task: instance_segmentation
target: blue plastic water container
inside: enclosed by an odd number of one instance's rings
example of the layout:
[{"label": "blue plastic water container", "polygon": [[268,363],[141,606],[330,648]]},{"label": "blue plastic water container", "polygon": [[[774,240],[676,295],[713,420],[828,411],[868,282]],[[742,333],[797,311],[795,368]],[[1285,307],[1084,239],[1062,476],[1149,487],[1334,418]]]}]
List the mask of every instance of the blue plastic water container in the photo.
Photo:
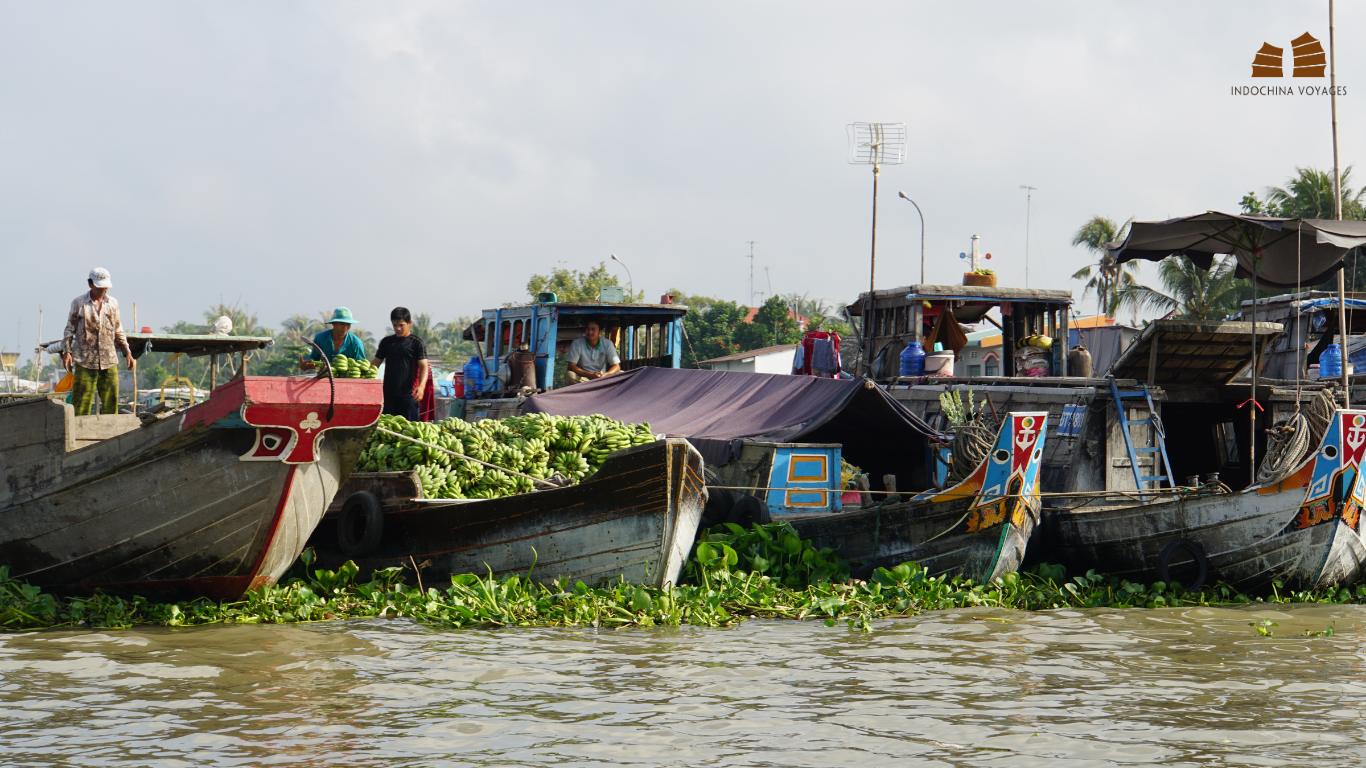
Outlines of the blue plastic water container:
[{"label": "blue plastic water container", "polygon": [[926,354],[921,343],[917,342],[910,342],[902,353],[900,359],[900,376],[907,377],[922,376],[924,372],[924,361]]},{"label": "blue plastic water container", "polygon": [[482,362],[476,357],[471,357],[469,361],[463,366],[465,398],[476,398],[483,389],[485,372]]},{"label": "blue plastic water container", "polygon": [[1340,348],[1338,344],[1333,343],[1327,346],[1320,355],[1320,378],[1333,378],[1340,377],[1342,373],[1342,357]]}]

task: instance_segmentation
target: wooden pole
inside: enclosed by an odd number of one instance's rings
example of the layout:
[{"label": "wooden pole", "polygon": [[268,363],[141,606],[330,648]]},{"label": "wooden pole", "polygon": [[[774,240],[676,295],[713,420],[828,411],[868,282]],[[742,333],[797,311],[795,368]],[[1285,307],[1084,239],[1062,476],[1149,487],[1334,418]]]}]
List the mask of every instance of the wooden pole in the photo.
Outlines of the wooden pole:
[{"label": "wooden pole", "polygon": [[[138,413],[138,384],[137,363],[136,358],[133,363],[132,374],[132,384],[133,388],[132,397],[132,407],[134,415]],[[137,317],[137,303],[133,302],[133,309],[134,332],[138,332],[140,328]]]},{"label": "wooden pole", "polygon": [[878,186],[880,170],[879,164],[874,163],[873,168],[873,193],[872,226],[870,263],[870,285],[868,306],[864,310],[864,327],[866,342],[862,354],[865,374],[871,375],[872,349],[874,327],[871,323],[875,302],[876,236]]},{"label": "wooden pole", "polygon": [[[1335,59],[1335,27],[1334,0],[1329,0],[1329,50],[1330,72],[1330,94],[1334,166],[1333,171],[1333,179],[1335,202],[1335,220],[1342,220],[1341,193],[1341,179],[1339,167],[1339,150],[1337,122]],[[1341,354],[1342,361],[1341,380],[1344,393],[1344,408],[1351,408],[1347,341],[1350,329],[1346,322],[1345,293],[1345,260],[1337,274],[1337,296],[1339,304],[1339,324],[1342,339]]]}]

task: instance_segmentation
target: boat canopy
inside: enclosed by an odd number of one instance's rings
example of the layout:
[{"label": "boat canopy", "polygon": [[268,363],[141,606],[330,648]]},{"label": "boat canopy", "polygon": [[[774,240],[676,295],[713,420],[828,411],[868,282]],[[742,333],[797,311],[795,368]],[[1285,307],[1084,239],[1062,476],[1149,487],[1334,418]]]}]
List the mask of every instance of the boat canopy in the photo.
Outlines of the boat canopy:
[{"label": "boat canopy", "polygon": [[1119,264],[1136,259],[1159,261],[1169,256],[1184,255],[1202,269],[1208,270],[1218,254],[1234,254],[1237,259],[1237,278],[1256,278],[1258,287],[1294,288],[1322,283],[1337,271],[1349,250],[1366,244],[1366,222],[1311,219],[1298,219],[1211,212],[1155,222],[1134,222],[1123,242],[1106,244],[1110,254]]},{"label": "boat canopy", "polygon": [[[128,332],[126,336],[133,358],[139,358],[148,351],[163,353],[182,353],[190,357],[197,357],[214,354],[232,354],[265,348],[274,344],[274,339],[270,337],[253,337],[210,334],[180,334],[136,333]],[[59,339],[38,345],[41,351],[60,343]]]},{"label": "boat canopy", "polygon": [[629,423],[649,422],[654,432],[688,439],[711,465],[725,465],[737,457],[742,441],[836,443],[843,445],[843,456],[877,480],[884,474],[914,474],[911,457],[924,455],[925,438],[947,441],[952,436],[941,434],[867,379],[830,379],[792,375],[689,369],[642,368],[533,396],[524,403],[524,412],[563,415],[600,414]]},{"label": "boat canopy", "polygon": [[149,350],[161,353],[182,353],[190,357],[198,357],[213,354],[230,354],[261,349],[274,344],[274,340],[269,337],[253,337],[206,334],[176,334],[126,333],[128,342],[133,355],[136,359]]}]

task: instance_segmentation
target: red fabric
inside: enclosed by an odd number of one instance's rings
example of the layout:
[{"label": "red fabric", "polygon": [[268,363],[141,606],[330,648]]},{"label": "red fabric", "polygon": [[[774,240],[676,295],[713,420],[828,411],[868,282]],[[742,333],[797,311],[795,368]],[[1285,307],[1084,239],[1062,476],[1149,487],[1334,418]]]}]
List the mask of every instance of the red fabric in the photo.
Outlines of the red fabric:
[{"label": "red fabric", "polygon": [[[435,397],[435,388],[430,363],[427,367],[427,382],[421,399],[418,404],[419,408],[419,421],[429,422],[434,420],[436,406]],[[414,387],[418,386],[418,378],[421,374],[420,368],[414,380]]]},{"label": "red fabric", "polygon": [[[839,359],[838,353],[840,340],[838,333],[818,331],[812,331],[805,334],[800,344],[802,352],[802,363],[800,367],[794,367],[793,375],[813,376],[811,364],[815,339],[829,339],[834,347],[837,363]],[[828,376],[821,376],[825,378],[838,378],[838,369]]]}]

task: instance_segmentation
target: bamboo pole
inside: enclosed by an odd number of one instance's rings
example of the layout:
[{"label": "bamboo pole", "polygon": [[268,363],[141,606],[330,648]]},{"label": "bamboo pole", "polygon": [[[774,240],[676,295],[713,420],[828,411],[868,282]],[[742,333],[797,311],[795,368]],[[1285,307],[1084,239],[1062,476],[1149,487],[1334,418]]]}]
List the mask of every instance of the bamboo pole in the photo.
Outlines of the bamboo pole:
[{"label": "bamboo pole", "polygon": [[[1338,133],[1335,62],[1335,23],[1334,0],[1329,0],[1329,50],[1330,72],[1330,94],[1333,150],[1333,179],[1335,210],[1335,220],[1342,220],[1341,185]],[[1339,306],[1339,328],[1341,332],[1342,344],[1341,350],[1342,362],[1341,379],[1344,392],[1344,408],[1351,408],[1350,382],[1348,372],[1348,358],[1347,341],[1350,330],[1346,322],[1347,315],[1345,304],[1345,259],[1337,274],[1337,295]]]}]

